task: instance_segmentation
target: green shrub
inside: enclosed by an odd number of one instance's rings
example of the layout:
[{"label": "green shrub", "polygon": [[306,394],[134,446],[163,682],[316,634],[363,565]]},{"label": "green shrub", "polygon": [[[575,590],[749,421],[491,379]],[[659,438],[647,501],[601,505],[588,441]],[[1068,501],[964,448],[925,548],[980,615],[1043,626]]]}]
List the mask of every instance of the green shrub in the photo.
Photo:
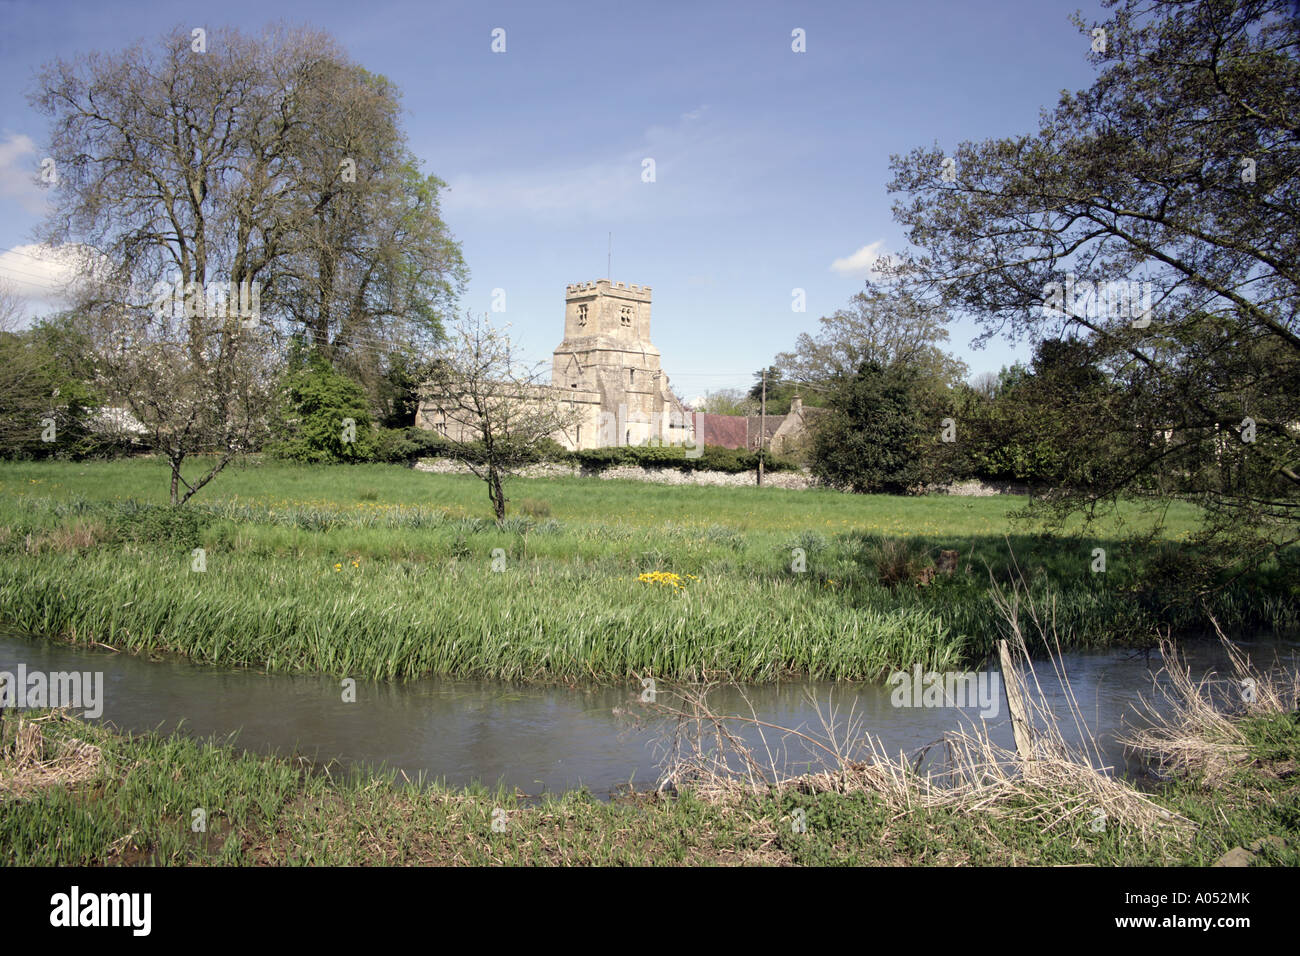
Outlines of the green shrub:
[{"label": "green shrub", "polygon": [[[707,445],[698,455],[682,446],[660,445],[619,445],[567,453],[567,459],[579,462],[583,467],[599,470],[620,465],[631,465],[651,468],[674,467],[690,471],[704,470],[737,473],[757,470],[758,453]],[[793,460],[769,454],[766,459],[766,470],[771,471],[799,470],[798,464]]]},{"label": "green shrub", "polygon": [[375,461],[398,464],[410,464],[421,458],[430,457],[445,457],[450,454],[452,446],[447,440],[437,433],[427,429],[412,426],[404,428],[380,428],[376,434]]},{"label": "green shrub", "polygon": [[208,513],[192,508],[182,507],[146,505],[130,501],[125,502],[116,524],[116,533],[125,541],[145,545],[168,545],[181,549],[191,550],[201,545],[203,531],[211,522],[212,518]]},{"label": "green shrub", "polygon": [[326,361],[315,359],[306,367],[287,375],[281,386],[280,405],[273,426],[273,438],[265,450],[272,455],[306,463],[370,461],[376,457],[377,438],[370,419],[366,394],[360,385],[337,370]]}]

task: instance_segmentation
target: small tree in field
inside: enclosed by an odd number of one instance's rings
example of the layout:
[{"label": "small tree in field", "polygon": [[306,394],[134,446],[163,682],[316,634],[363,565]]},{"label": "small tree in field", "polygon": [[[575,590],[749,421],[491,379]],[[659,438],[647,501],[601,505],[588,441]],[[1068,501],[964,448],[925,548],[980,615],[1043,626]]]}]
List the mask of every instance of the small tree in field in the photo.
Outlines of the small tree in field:
[{"label": "small tree in field", "polygon": [[[109,401],[123,406],[145,427],[144,443],[170,463],[170,503],[182,506],[239,454],[259,447],[265,439],[275,396],[279,357],[271,328],[264,322],[252,323],[237,316],[176,315],[172,309],[117,302],[102,294],[88,296],[78,311],[80,330],[91,344],[97,377],[96,385]],[[182,475],[182,465],[194,455],[211,455],[204,472],[193,484]]]},{"label": "small tree in field", "polygon": [[498,523],[506,517],[505,481],[523,465],[537,460],[539,449],[556,434],[568,432],[581,421],[581,410],[542,382],[542,365],[525,366],[504,330],[494,327],[484,318],[466,317],[451,328],[447,347],[433,363],[425,391],[427,398],[420,423],[443,433],[451,446],[452,454],[487,484],[489,497]]}]

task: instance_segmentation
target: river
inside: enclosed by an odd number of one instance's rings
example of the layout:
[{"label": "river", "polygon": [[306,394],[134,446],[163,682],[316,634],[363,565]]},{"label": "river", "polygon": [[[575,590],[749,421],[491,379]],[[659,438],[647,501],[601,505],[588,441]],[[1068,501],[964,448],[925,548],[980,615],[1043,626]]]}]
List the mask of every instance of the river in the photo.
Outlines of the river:
[{"label": "river", "polygon": [[[103,720],[126,731],[177,730],[201,737],[238,735],[234,743],[247,750],[392,769],[453,785],[501,783],[530,795],[585,787],[604,799],[628,784],[649,789],[659,780],[664,737],[639,702],[645,691],[639,681],[623,687],[518,685],[486,681],[425,679],[402,684],[356,681],[355,702],[345,702],[340,678],[205,667],[177,658],[151,659],[9,633],[0,635],[0,671],[95,672],[104,674]],[[952,730],[979,723],[983,699],[965,707],[894,707],[895,688],[881,684],[791,682],[714,690],[708,699],[714,712],[749,714],[751,704],[762,721],[813,732],[821,727],[810,697],[845,714],[851,709],[891,753],[915,751]],[[1114,737],[1141,720],[1140,698],[1152,699],[1159,654],[1124,650],[1067,652],[1062,661],[1090,733],[1097,737],[1104,762],[1122,772],[1135,773]],[[1278,661],[1296,667],[1300,641],[1261,634],[1239,643],[1260,665]],[[1201,639],[1182,644],[1194,673],[1227,672],[1227,659],[1217,641]],[[1078,737],[1066,716],[1064,694],[1049,662],[1038,662],[1035,671],[1069,741]],[[986,720],[993,741],[1011,748],[1012,736],[995,669],[980,670],[998,691],[997,712]],[[808,763],[807,748],[789,742],[781,769],[795,772]],[[668,688],[659,687],[659,701],[671,698]],[[781,736],[767,730],[769,743]]]}]

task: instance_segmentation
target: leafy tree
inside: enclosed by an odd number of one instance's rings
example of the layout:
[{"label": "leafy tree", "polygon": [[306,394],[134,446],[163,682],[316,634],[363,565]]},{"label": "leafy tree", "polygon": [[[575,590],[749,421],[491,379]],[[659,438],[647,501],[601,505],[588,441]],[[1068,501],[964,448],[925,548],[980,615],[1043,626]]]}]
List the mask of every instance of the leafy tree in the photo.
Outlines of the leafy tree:
[{"label": "leafy tree", "polygon": [[903,492],[921,478],[923,457],[929,424],[917,384],[918,373],[900,366],[882,367],[878,362],[864,362],[853,377],[842,383],[832,398],[831,409],[815,430],[811,457],[813,474],[832,485],[856,492]]},{"label": "leafy tree", "polygon": [[269,451],[283,457],[311,463],[368,461],[376,456],[377,441],[369,414],[366,393],[360,385],[337,370],[321,356],[312,354],[303,366],[286,376],[280,387],[281,403],[275,438],[268,446]]},{"label": "leafy tree", "polygon": [[795,391],[793,383],[783,383],[781,370],[774,366],[770,366],[765,370],[759,370],[753,374],[754,383],[749,390],[747,397],[749,405],[754,409],[749,414],[757,415],[762,411],[764,395],[766,391],[766,413],[770,415],[778,415],[787,413]]},{"label": "leafy tree", "polygon": [[[52,119],[50,151],[58,176],[43,240],[84,249],[78,304],[108,399],[123,403],[146,425],[150,445],[172,463],[172,503],[182,503],[266,433],[281,330],[304,333],[328,359],[340,358],[375,391],[385,369],[381,355],[437,341],[440,314],[465,277],[459,250],[438,217],[439,180],[420,173],[397,123],[397,94],[390,83],[352,63],[331,36],[313,30],[273,27],[254,37],[233,29],[210,29],[205,52],[194,51],[189,29],[174,29],[161,43],[49,63],[38,75],[32,103]],[[181,463],[199,452],[213,454],[196,485],[186,482]]]},{"label": "leafy tree", "polygon": [[416,425],[420,399],[420,390],[424,380],[423,365],[412,350],[390,352],[385,363],[386,369],[378,382],[377,394],[380,426],[386,428],[408,428]]},{"label": "leafy tree", "polygon": [[1015,365],[999,373],[995,392],[991,397],[970,389],[959,401],[956,417],[962,461],[959,470],[984,478],[1012,480],[1059,487],[1074,484],[1088,485],[1095,481],[1098,472],[1106,468],[1106,447],[1091,448],[1088,455],[1080,456],[1070,436],[1079,411],[1104,401],[1110,383],[1090,363],[1090,353],[1084,342],[1048,339],[1038,345],[1030,367]]},{"label": "leafy tree", "polygon": [[1052,413],[1070,426],[1057,432],[1067,462],[1106,463],[1050,498],[1055,518],[1107,505],[1125,495],[1179,495],[1205,506],[1202,536],[1225,559],[1259,560],[1300,538],[1300,218],[1300,23],[1287,0],[1105,0],[1113,15],[1101,25],[1078,24],[1099,74],[1091,88],[1062,96],[1035,133],[960,145],[948,155],[939,148],[921,148],[893,160],[896,217],[920,253],[900,259],[893,275],[927,291],[938,305],[969,310],[986,324],[986,334],[1085,341],[1090,365],[1114,386],[1083,403],[1058,388]]},{"label": "leafy tree", "polygon": [[919,378],[932,379],[944,386],[956,383],[967,373],[964,364],[944,352],[940,345],[948,339],[949,314],[945,310],[924,301],[903,286],[888,287],[869,284],[866,289],[853,297],[849,306],[819,320],[821,330],[815,337],[804,332],[797,336],[795,350],[776,356],[781,379],[832,389],[857,373],[863,363],[875,363],[886,369],[900,364],[914,370]]},{"label": "leafy tree", "polygon": [[51,414],[55,401],[53,394],[55,386],[47,372],[45,356],[31,346],[30,337],[20,332],[21,300],[9,287],[0,287],[0,448],[7,457],[25,457],[37,451],[41,447],[42,421]]}]

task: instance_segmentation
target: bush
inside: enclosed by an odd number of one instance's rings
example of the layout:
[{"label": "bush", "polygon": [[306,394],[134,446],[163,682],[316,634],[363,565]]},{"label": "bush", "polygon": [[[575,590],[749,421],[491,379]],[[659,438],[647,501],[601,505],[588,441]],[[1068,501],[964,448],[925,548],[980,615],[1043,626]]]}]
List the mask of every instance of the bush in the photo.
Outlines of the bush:
[{"label": "bush", "polygon": [[438,434],[429,430],[412,426],[405,428],[382,428],[377,431],[376,438],[374,460],[382,462],[400,464],[411,464],[423,457],[444,457],[450,454],[451,444]]},{"label": "bush", "polygon": [[631,446],[611,446],[599,448],[580,450],[572,453],[572,458],[585,468],[592,468],[599,470],[612,466],[632,463]]},{"label": "bush", "polygon": [[[707,445],[698,456],[687,455],[688,450],[682,446],[632,445],[619,445],[578,451],[567,454],[568,459],[579,462],[583,467],[599,470],[620,465],[628,465],[652,468],[676,467],[686,471],[704,470],[737,473],[757,470],[758,453]],[[790,471],[799,469],[798,463],[788,458],[774,456],[769,453],[766,458],[766,471]]]},{"label": "bush", "polygon": [[179,549],[190,550],[200,546],[203,532],[213,519],[208,513],[191,508],[184,507],[143,505],[131,502],[123,510],[117,522],[116,532],[122,540],[145,545],[170,545]]},{"label": "bush", "polygon": [[275,456],[306,463],[369,461],[376,457],[377,438],[371,423],[365,391],[358,383],[344,375],[327,362],[316,358],[306,367],[289,374],[281,385],[281,401],[273,427],[273,439],[267,446],[267,452]]}]

